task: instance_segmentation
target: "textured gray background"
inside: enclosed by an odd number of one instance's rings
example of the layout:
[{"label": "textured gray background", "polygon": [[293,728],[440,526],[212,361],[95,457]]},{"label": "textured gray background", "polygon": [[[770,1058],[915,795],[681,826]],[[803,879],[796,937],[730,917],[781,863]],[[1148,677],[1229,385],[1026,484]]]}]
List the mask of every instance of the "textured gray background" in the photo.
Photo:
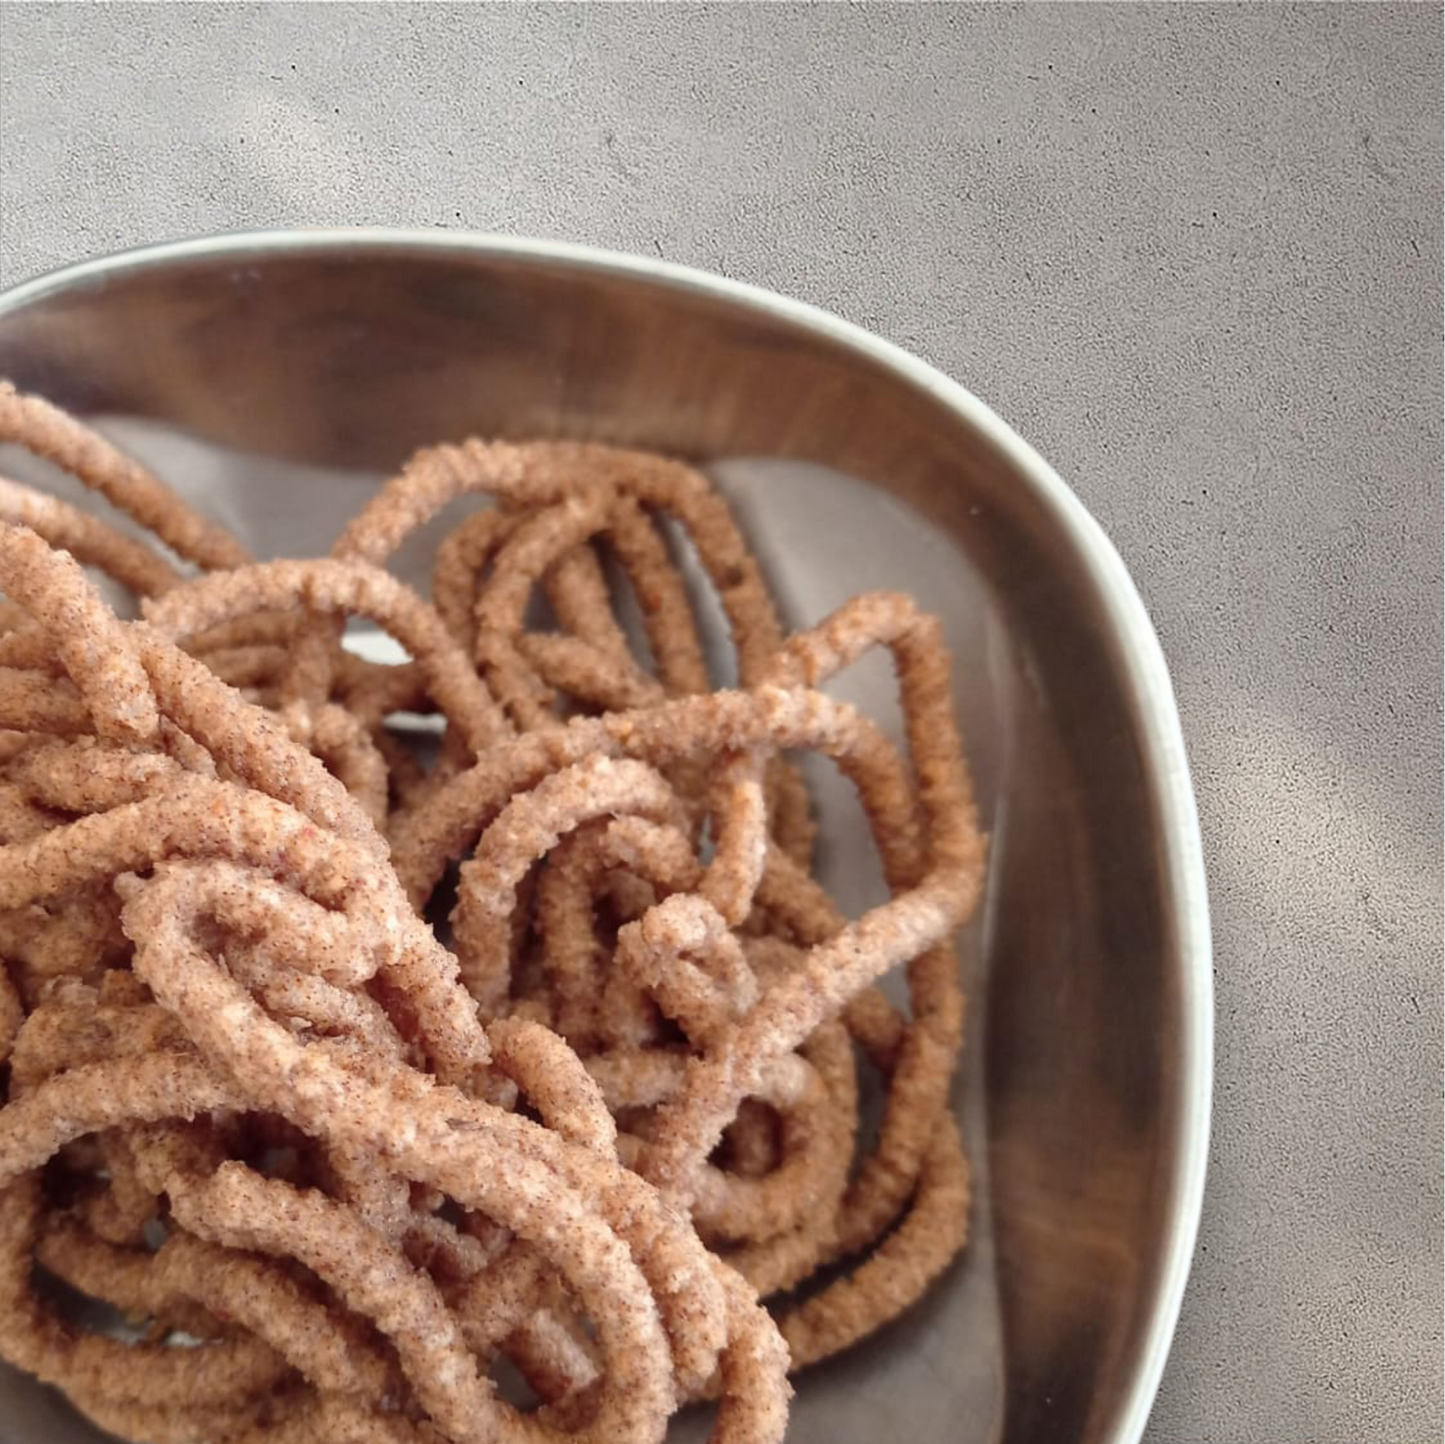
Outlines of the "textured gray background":
[{"label": "textured gray background", "polygon": [[223,228],[346,221],[478,228],[583,240],[704,266],[824,305],[912,349],[981,394],[1053,461],[1108,529],[1137,577],[1173,664],[1199,791],[1217,927],[1218,1059],[1216,1130],[1200,1250],[1150,1440],[1427,1441],[1441,1431],[1441,11],[1439,6],[915,8],[4,7],[0,19],[0,283],[111,249]]}]

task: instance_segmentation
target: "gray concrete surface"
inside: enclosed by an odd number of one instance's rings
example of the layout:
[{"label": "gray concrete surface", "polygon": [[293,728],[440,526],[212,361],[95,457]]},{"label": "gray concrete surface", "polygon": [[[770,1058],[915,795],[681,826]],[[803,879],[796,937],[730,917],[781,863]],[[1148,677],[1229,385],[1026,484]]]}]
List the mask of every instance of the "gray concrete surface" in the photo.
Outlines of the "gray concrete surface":
[{"label": "gray concrete surface", "polygon": [[115,248],[224,228],[342,221],[481,228],[589,241],[703,266],[820,303],[912,349],[983,395],[1053,461],[1112,533],[1152,609],[1173,665],[1197,778],[1217,923],[1218,1087],[1212,1170],[1198,1258],[1150,1441],[1426,1441],[1441,1430],[1441,7],[836,8],[46,7],[0,6],[0,282]]}]

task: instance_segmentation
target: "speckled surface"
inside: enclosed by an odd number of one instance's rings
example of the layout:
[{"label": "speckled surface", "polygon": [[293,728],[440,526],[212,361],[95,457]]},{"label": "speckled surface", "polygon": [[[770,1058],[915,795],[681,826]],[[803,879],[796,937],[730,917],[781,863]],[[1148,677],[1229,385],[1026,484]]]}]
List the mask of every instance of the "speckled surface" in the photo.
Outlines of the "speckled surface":
[{"label": "speckled surface", "polygon": [[824,305],[914,350],[982,395],[1049,457],[1111,532],[1151,607],[1173,666],[1196,775],[1214,903],[1218,1001],[1216,1126],[1201,1245],[1149,1442],[1438,1440],[1441,1423],[1441,18],[1440,6],[848,8],[53,7],[0,5],[0,283],[121,246],[239,226],[372,222],[467,227],[582,240],[707,267]]}]

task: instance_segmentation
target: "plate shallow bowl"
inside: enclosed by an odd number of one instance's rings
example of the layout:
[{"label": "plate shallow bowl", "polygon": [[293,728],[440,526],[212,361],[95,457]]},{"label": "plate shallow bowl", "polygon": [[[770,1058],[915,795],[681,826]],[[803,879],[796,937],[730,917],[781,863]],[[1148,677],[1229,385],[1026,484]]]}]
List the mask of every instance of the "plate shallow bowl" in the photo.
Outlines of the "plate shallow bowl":
[{"label": "plate shallow bowl", "polygon": [[[670,265],[563,245],[441,233],[324,231],[230,235],[151,248],[73,267],[0,294],[0,373],[99,423],[234,528],[262,555],[318,553],[372,485],[420,445],[475,433],[596,439],[668,451],[710,467],[737,507],[795,624],[867,585],[906,588],[943,613],[958,660],[957,695],[993,845],[988,894],[960,953],[972,996],[971,1030],[958,1099],[976,1172],[974,1238],[965,1256],[915,1314],[843,1359],[802,1376],[791,1441],[872,1442],[890,1422],[922,1444],[970,1440],[1132,1444],[1141,1435],[1173,1331],[1198,1222],[1208,1131],[1211,1007],[1208,919],[1195,811],[1172,694],[1156,639],[1126,571],[1101,531],[1045,462],[977,399],[916,359],[836,318],[768,293]],[[70,1444],[100,1438],[34,1382],[0,1369],[0,1442]],[[830,882],[860,898],[868,882],[844,845],[824,852]]]}]

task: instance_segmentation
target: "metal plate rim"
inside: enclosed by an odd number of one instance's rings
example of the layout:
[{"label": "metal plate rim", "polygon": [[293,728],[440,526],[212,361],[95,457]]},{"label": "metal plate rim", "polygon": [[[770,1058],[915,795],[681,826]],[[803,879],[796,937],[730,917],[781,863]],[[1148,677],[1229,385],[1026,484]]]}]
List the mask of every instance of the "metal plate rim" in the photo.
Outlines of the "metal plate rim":
[{"label": "metal plate rim", "polygon": [[1160,643],[1133,580],[1104,530],[1050,464],[978,396],[911,353],[828,311],[757,286],[668,261],[568,242],[480,232],[379,227],[237,230],[133,248],[55,269],[0,291],[0,316],[62,293],[106,284],[112,278],[188,260],[248,259],[329,250],[376,253],[418,251],[485,255],[607,273],[702,294],[798,327],[863,355],[943,405],[1008,459],[1073,546],[1117,640],[1159,813],[1164,847],[1163,870],[1176,927],[1182,1004],[1175,1198],[1144,1352],[1113,1427],[1113,1444],[1138,1444],[1153,1405],[1178,1319],[1198,1231],[1209,1148],[1213,1057],[1212,950],[1206,881],[1197,809],[1174,691]]}]

